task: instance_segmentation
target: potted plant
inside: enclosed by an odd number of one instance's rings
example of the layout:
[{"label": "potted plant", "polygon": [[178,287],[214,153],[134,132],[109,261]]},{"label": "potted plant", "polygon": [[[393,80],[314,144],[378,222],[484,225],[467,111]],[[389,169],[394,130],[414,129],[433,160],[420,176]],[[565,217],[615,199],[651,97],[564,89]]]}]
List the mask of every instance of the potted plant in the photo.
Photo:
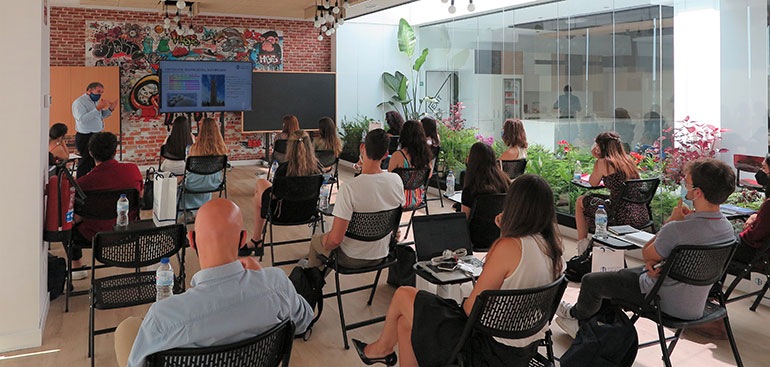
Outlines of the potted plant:
[{"label": "potted plant", "polygon": [[362,132],[368,130],[370,122],[374,119],[364,116],[359,115],[350,120],[344,117],[340,125],[341,130],[341,139],[343,143],[343,147],[339,158],[353,163],[357,162],[359,158],[359,149],[363,134]]}]

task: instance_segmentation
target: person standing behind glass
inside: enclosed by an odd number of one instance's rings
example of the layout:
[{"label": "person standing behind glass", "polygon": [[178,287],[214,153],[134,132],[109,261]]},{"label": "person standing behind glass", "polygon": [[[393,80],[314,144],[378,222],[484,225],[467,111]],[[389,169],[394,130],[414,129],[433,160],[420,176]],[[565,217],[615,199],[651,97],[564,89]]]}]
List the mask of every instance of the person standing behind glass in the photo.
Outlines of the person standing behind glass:
[{"label": "person standing behind glass", "polygon": [[575,118],[577,112],[582,111],[581,103],[578,97],[572,94],[572,89],[569,85],[565,85],[563,90],[564,94],[560,95],[557,100],[553,105],[553,109],[559,111],[559,118]]},{"label": "person standing behind glass", "polygon": [[94,168],[95,163],[88,150],[88,143],[92,135],[102,131],[104,127],[103,119],[109,117],[117,106],[117,100],[111,102],[100,98],[104,92],[104,87],[102,83],[98,82],[93,82],[87,85],[86,93],[77,98],[72,104],[72,111],[76,126],[75,144],[81,158],[78,163],[77,172],[77,177],[83,177]]}]

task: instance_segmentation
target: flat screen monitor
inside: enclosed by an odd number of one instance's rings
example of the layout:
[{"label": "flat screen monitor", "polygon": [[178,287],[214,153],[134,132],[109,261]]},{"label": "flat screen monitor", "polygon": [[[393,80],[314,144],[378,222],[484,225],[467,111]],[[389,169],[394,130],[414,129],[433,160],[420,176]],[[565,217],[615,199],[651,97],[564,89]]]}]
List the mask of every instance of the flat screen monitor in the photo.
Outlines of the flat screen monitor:
[{"label": "flat screen monitor", "polygon": [[159,67],[160,89],[161,101],[160,112],[165,113],[240,111],[248,111],[252,109],[251,103],[252,79],[252,64],[247,62],[185,61],[161,61]]}]

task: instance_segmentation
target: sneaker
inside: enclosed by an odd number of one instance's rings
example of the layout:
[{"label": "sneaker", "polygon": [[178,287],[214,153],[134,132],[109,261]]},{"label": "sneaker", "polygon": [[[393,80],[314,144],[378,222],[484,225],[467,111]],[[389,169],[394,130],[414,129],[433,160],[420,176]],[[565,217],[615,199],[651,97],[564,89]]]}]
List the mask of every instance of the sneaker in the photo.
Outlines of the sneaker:
[{"label": "sneaker", "polygon": [[570,314],[571,308],[572,310],[573,305],[565,301],[561,301],[557,308],[556,312],[556,316],[558,316],[567,319],[576,319]]},{"label": "sneaker", "polygon": [[72,274],[72,280],[79,280],[86,279],[88,276],[88,271],[86,270],[81,270],[79,271],[73,271]]},{"label": "sneaker", "polygon": [[555,321],[560,328],[573,339],[576,338],[577,333],[579,328],[578,320],[571,318],[566,318],[559,316],[557,316]]},{"label": "sneaker", "polygon": [[577,243],[577,251],[578,255],[583,254],[587,249],[591,241],[587,238],[586,238],[579,240]]}]

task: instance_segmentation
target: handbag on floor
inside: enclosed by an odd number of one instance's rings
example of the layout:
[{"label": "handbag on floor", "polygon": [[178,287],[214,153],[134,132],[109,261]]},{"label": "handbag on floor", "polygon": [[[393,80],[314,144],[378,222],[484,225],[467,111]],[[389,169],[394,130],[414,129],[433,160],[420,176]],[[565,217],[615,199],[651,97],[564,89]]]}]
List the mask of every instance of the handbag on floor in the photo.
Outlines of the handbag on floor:
[{"label": "handbag on floor", "polygon": [[416,283],[416,277],[413,266],[416,262],[416,255],[415,251],[412,247],[405,245],[395,245],[392,248],[398,261],[389,267],[387,280],[387,284],[397,287],[404,286],[410,286],[414,287]]},{"label": "handbag on floor", "polygon": [[571,346],[560,359],[560,366],[565,367],[628,367],[633,364],[638,350],[638,337],[634,325],[625,313],[616,306],[605,306],[595,315],[587,320],[580,320],[579,330]]},{"label": "handbag on floor", "polygon": [[47,286],[50,298],[50,300],[54,300],[63,293],[67,274],[66,267],[66,262],[63,258],[52,255],[48,252],[48,265]]},{"label": "handbag on floor", "polygon": [[323,308],[323,288],[325,284],[325,279],[324,274],[320,269],[315,267],[305,268],[298,266],[292,270],[288,278],[294,286],[297,293],[305,299],[313,310],[317,309],[317,313],[303,333],[295,335],[295,338],[302,338],[306,341],[310,338],[313,326],[321,316]]},{"label": "handbag on floor", "polygon": [[141,210],[150,210],[153,208],[154,186],[154,178],[156,171],[154,167],[151,167],[147,169],[144,182],[144,188],[143,193]]}]

